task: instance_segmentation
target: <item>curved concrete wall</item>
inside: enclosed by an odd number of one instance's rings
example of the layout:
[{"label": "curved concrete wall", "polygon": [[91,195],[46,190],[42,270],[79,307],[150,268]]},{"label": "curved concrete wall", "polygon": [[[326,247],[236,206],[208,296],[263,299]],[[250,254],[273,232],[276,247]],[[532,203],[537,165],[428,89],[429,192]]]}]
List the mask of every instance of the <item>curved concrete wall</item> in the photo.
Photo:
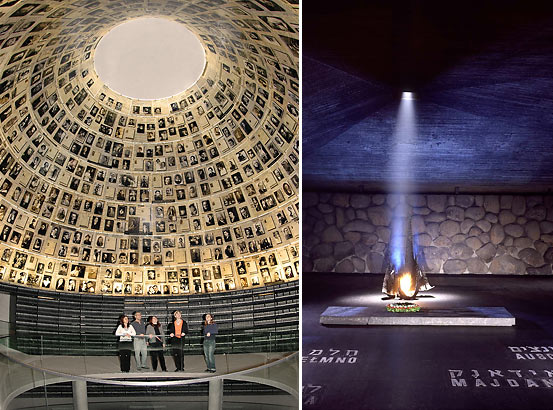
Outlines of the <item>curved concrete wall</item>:
[{"label": "curved concrete wall", "polygon": [[[413,234],[419,246],[420,260],[426,272],[454,274],[471,273],[494,274],[552,274],[553,250],[553,195],[520,196],[516,195],[407,195],[406,199],[412,210],[413,216],[411,220]],[[385,254],[390,240],[393,211],[401,200],[398,195],[369,194],[324,193],[306,192],[303,196],[303,246],[302,251],[304,271],[382,273]]]}]

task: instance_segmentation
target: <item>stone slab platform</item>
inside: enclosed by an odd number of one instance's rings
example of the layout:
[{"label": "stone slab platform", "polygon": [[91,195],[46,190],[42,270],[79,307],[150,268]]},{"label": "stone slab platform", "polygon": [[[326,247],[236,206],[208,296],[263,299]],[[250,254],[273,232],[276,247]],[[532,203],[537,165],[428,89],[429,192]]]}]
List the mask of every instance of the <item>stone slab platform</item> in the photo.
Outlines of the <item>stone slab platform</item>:
[{"label": "stone slab platform", "polygon": [[388,312],[385,307],[352,307],[330,306],[320,315],[320,323],[324,325],[389,325],[412,326],[515,326],[515,318],[503,307],[468,307],[443,309],[421,308],[420,312],[408,313],[398,313]]}]

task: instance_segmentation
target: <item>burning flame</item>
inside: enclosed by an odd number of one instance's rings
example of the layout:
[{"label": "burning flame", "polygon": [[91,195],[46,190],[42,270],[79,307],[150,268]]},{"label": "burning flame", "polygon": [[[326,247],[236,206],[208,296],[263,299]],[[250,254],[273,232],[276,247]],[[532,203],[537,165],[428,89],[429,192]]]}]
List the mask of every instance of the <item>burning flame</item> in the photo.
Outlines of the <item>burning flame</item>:
[{"label": "burning flame", "polygon": [[409,297],[413,295],[414,291],[412,288],[412,281],[411,274],[409,273],[404,273],[400,278],[399,283],[401,290],[404,295],[409,296]]}]

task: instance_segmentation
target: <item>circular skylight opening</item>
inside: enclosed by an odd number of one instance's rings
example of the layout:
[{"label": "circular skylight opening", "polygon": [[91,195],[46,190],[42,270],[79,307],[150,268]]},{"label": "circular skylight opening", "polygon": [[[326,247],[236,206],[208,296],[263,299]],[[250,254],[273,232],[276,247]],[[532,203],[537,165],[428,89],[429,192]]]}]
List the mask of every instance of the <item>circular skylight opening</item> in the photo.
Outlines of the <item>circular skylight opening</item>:
[{"label": "circular skylight opening", "polygon": [[101,80],[115,92],[134,99],[150,100],[167,98],[180,93],[196,83],[204,69],[206,62],[204,49],[196,36],[182,24],[164,18],[139,18],[116,26],[101,39],[96,49],[94,62],[96,71]]}]

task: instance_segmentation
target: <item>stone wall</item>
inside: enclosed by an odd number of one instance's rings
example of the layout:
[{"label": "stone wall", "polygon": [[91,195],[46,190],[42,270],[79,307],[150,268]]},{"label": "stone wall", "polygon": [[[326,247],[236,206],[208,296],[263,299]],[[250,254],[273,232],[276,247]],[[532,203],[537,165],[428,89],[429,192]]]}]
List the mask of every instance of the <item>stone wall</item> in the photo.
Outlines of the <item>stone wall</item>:
[{"label": "stone wall", "polygon": [[[456,274],[468,273],[515,274],[552,274],[553,252],[553,195],[520,196],[516,195],[408,195],[405,199],[414,212],[411,221],[413,235],[419,246],[421,265],[426,272]],[[367,194],[323,193],[305,192],[303,196],[303,243],[302,254],[304,271],[382,273],[384,258],[390,239],[392,215],[402,197],[395,195]]]}]

